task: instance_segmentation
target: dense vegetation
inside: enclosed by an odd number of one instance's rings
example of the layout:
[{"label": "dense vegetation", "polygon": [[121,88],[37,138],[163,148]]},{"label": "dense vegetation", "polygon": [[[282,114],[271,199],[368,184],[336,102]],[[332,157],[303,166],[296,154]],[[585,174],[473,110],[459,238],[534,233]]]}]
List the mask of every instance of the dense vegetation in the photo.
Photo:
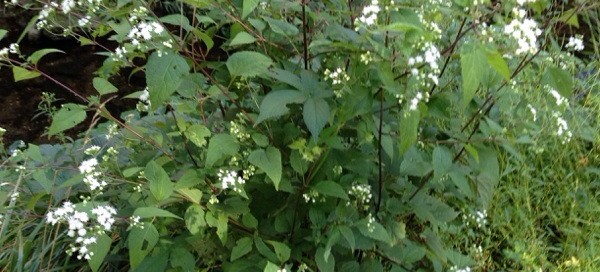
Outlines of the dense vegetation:
[{"label": "dense vegetation", "polygon": [[[46,132],[57,144],[3,143],[0,147],[0,266],[2,270],[183,271],[434,271],[557,270],[600,270],[599,179],[600,151],[599,34],[600,3],[592,0],[568,1],[532,0],[499,1],[481,0],[347,0],[310,1],[266,0],[204,0],[158,1],[120,0],[56,1],[11,0],[6,9],[27,9],[37,12],[21,38],[28,32],[79,40],[82,46],[94,45],[105,58],[92,83],[98,94],[88,97],[58,81],[38,66],[47,54],[61,54],[60,49],[44,48],[25,56],[16,42],[0,50],[1,71],[12,71],[16,82],[40,77],[61,86],[80,102],[57,105],[47,93],[39,111],[53,119]],[[122,74],[145,77],[146,88],[125,95],[110,81]],[[104,106],[112,99],[136,99],[137,106],[117,116]],[[91,125],[76,138],[68,137],[64,132],[87,120]],[[8,33],[0,29],[0,40]]]}]

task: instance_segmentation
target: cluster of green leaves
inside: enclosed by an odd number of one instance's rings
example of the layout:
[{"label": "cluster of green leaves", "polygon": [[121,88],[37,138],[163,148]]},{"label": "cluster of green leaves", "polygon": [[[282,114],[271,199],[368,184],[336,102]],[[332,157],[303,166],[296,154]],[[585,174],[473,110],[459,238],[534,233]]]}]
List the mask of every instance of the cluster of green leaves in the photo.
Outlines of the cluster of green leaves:
[{"label": "cluster of green leaves", "polygon": [[[502,39],[492,44],[476,30],[485,22],[496,29],[499,38],[516,2],[494,7],[488,1],[474,6],[470,1],[453,1],[451,5],[417,1],[383,1],[377,26],[354,25],[366,1],[256,1],[184,0],[170,7],[178,12],[163,16],[151,2],[124,0],[103,3],[96,25],[78,37],[82,44],[103,43],[105,38],[123,43],[132,27],[126,16],[142,5],[153,11],[147,19],[162,22],[176,45],[159,51],[130,53],[125,60],[113,58],[110,51],[92,84],[99,94],[88,98],[88,105],[66,104],[55,113],[47,135],[57,135],[86,120],[88,110],[109,121],[83,133],[82,138],[59,145],[31,146],[7,160],[0,174],[3,180],[19,180],[13,189],[22,193],[20,200],[10,201],[11,191],[0,189],[1,212],[14,217],[3,221],[0,246],[11,244],[11,249],[0,253],[0,265],[9,269],[41,269],[50,266],[79,267],[84,264],[63,255],[70,241],[64,228],[43,224],[43,215],[62,202],[84,196],[88,204],[109,203],[119,210],[115,231],[99,236],[89,266],[94,271],[122,266],[141,271],[193,271],[198,269],[236,271],[277,271],[281,269],[308,271],[384,271],[443,270],[453,267],[491,267],[468,249],[485,235],[496,238],[507,233],[462,233],[466,229],[463,215],[478,210],[501,209],[493,204],[495,190],[503,176],[514,181],[544,165],[529,165],[539,139],[563,140],[551,135],[555,129],[551,113],[559,110],[565,116],[574,111],[557,106],[545,88],[553,88],[569,100],[580,81],[574,77],[582,65],[573,55],[562,62],[579,64],[565,67],[545,57],[566,56],[560,47],[559,25],[575,24],[581,7],[559,13],[548,0],[526,6],[531,16],[546,26],[537,55],[511,56],[511,44]],[[127,65],[144,74],[149,94],[150,112],[128,111],[116,119],[102,104],[119,89],[111,84],[111,76]],[[81,152],[92,144],[100,146],[102,175],[110,184],[102,194],[91,194],[76,166],[86,158]],[[442,68],[438,85],[411,74],[412,67],[424,73],[435,72],[424,66],[410,67],[407,59],[421,54],[426,43],[435,44],[444,54],[438,62]],[[58,51],[44,48],[21,62],[11,61],[16,81],[45,75],[35,65],[46,54]],[[572,146],[580,146],[598,140],[588,132],[598,125],[589,121],[589,128],[573,127]],[[322,75],[339,67],[350,79],[336,85]],[[246,183],[226,185],[220,175],[232,171]],[[549,114],[539,123],[529,114],[528,103]],[[413,109],[406,103],[418,94],[428,96]],[[445,25],[440,37],[431,32],[431,24]],[[371,189],[366,197],[355,193],[358,186]],[[581,175],[581,180],[590,181],[594,171]],[[110,125],[120,125],[116,136]],[[137,217],[142,223],[128,226]],[[362,60],[368,51],[372,60]]]}]

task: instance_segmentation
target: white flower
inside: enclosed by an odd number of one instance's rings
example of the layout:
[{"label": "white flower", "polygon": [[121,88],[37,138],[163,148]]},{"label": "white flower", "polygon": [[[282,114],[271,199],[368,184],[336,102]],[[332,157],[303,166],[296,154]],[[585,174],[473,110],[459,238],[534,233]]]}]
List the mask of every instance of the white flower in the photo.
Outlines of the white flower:
[{"label": "white flower", "polygon": [[217,175],[219,178],[221,182],[223,190],[224,189],[228,189],[230,188],[238,192],[241,190],[237,186],[245,184],[245,180],[241,177],[239,177],[236,171],[232,170],[227,171],[225,170],[220,169]]},{"label": "white flower", "polygon": [[98,162],[96,158],[93,158],[83,161],[79,167],[79,171],[83,174],[88,174],[93,173],[96,169],[97,164],[98,166]]},{"label": "white flower", "polygon": [[518,47],[514,54],[519,55],[530,53],[534,54],[537,49],[537,38],[542,32],[538,27],[536,22],[533,20],[528,18],[524,18],[525,14],[526,14],[525,10],[520,9],[516,9],[512,11],[518,19],[513,19],[510,24],[506,25],[504,29],[504,33],[511,36],[517,43]]},{"label": "white flower", "polygon": [[149,94],[147,86],[143,91],[139,98],[141,100],[139,101],[145,102],[149,100]]},{"label": "white flower", "polygon": [[9,45],[9,52],[15,54],[19,53],[19,44],[15,43],[13,43]]},{"label": "white flower", "polygon": [[[97,154],[100,150],[100,147],[96,145],[93,145],[91,146],[85,150],[84,149],[84,154],[92,156]],[[96,163],[97,165],[97,160]]]},{"label": "white flower", "polygon": [[110,206],[100,206],[98,207],[97,207],[92,210],[92,214],[96,215],[98,223],[105,229],[103,230],[110,230],[115,221],[114,215],[118,214],[117,213],[116,209]]},{"label": "white flower", "polygon": [[557,106],[560,106],[567,103],[567,99],[565,98],[555,90],[554,89],[550,89],[550,94],[555,98]]},{"label": "white flower", "polygon": [[80,27],[84,27],[88,25],[90,21],[91,17],[92,16],[85,16],[87,17],[83,17],[78,20],[78,24]]},{"label": "white flower", "polygon": [[569,48],[575,51],[581,51],[584,49],[583,40],[579,37],[570,37],[568,43],[566,44],[566,48]]},{"label": "white flower", "polygon": [[372,0],[370,5],[364,7],[362,11],[361,16],[356,19],[356,23],[361,23],[367,26],[370,26],[375,24],[377,20],[378,14],[380,11],[378,0]]},{"label": "white flower", "polygon": [[61,5],[61,9],[65,15],[71,11],[71,9],[75,7],[76,3],[74,0],[63,0],[62,4]]}]

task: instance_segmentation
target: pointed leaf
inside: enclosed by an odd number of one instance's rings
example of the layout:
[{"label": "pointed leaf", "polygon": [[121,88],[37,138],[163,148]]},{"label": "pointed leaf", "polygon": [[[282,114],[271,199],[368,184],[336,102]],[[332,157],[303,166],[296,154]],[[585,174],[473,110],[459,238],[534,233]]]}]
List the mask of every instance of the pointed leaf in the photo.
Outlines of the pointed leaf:
[{"label": "pointed leaf", "polygon": [[181,83],[182,79],[189,74],[190,67],[182,56],[174,52],[164,53],[161,56],[155,51],[148,59],[146,66],[146,81],[148,88],[152,108],[155,109],[170,98],[170,97]]},{"label": "pointed leaf", "polygon": [[202,207],[198,204],[191,204],[186,211],[184,216],[187,229],[194,235],[200,232],[200,230],[204,228],[207,224],[205,220],[205,213]]},{"label": "pointed leaf", "polygon": [[131,267],[135,269],[139,265],[158,242],[159,234],[156,228],[153,224],[149,223],[144,223],[139,227],[135,227],[129,232],[128,241],[129,255],[130,263]]},{"label": "pointed leaf", "polygon": [[260,107],[260,113],[258,117],[256,122],[257,124],[267,119],[272,118],[276,118],[285,115],[288,111],[287,105],[291,103],[303,103],[307,98],[301,93],[297,91],[293,90],[278,90],[269,92],[262,101]]},{"label": "pointed leaf", "polygon": [[346,192],[343,188],[342,186],[335,182],[331,181],[322,181],[318,183],[312,188],[316,191],[321,194],[335,197],[347,200],[349,200],[348,196]]},{"label": "pointed leaf", "polygon": [[33,78],[35,78],[41,75],[39,72],[28,70],[24,68],[17,66],[13,66],[13,70],[14,80],[16,82]]},{"label": "pointed leaf", "polygon": [[241,45],[254,43],[256,40],[256,38],[248,33],[244,31],[240,32],[233,38],[229,44],[229,46],[232,46]]},{"label": "pointed leaf", "polygon": [[112,240],[108,235],[104,234],[96,235],[96,243],[89,245],[89,249],[93,254],[88,261],[89,266],[94,272],[98,271],[100,267],[103,262],[105,257],[109,251]]},{"label": "pointed leaf", "polygon": [[212,167],[215,162],[227,155],[231,156],[236,155],[239,149],[239,145],[231,135],[227,134],[217,134],[212,137],[209,143],[207,153],[206,161],[205,163],[207,167]]},{"label": "pointed leaf", "polygon": [[416,143],[418,134],[418,127],[420,119],[420,112],[417,110],[407,110],[402,116],[400,122],[400,144],[399,148],[400,150],[400,154],[403,155],[412,145]]},{"label": "pointed leaf", "polygon": [[138,216],[141,218],[163,217],[169,217],[173,218],[182,219],[182,218],[168,211],[159,208],[153,207],[139,207],[134,211],[133,215]]},{"label": "pointed leaf", "polygon": [[257,6],[260,2],[260,0],[245,0],[243,1],[242,12],[242,19],[245,19]]},{"label": "pointed leaf", "polygon": [[247,51],[242,51],[235,53],[228,58],[226,65],[232,77],[238,76],[245,77],[253,77],[259,75],[268,73],[268,68],[273,64],[272,60],[268,57],[262,54],[257,52]]},{"label": "pointed leaf", "polygon": [[173,192],[173,183],[164,169],[154,161],[150,161],[146,166],[144,173],[145,177],[148,179],[148,183],[151,194],[159,201],[161,201],[169,197]]},{"label": "pointed leaf", "polygon": [[95,77],[93,80],[93,87],[97,90],[100,95],[117,92],[119,90],[107,80],[103,78]]},{"label": "pointed leaf", "polygon": [[207,142],[205,138],[210,136],[211,134],[210,130],[205,126],[200,124],[193,124],[185,130],[184,134],[186,137],[188,139],[197,146],[199,147],[203,147],[206,143]]},{"label": "pointed leaf", "polygon": [[248,157],[248,161],[266,173],[268,177],[272,180],[277,190],[279,189],[279,184],[281,180],[282,172],[282,168],[281,155],[280,151],[276,148],[272,147],[267,147],[266,151],[262,149],[256,150],[251,153]]},{"label": "pointed leaf", "polygon": [[570,97],[572,93],[573,89],[573,79],[571,75],[567,72],[557,67],[548,67],[544,76],[542,82],[552,87],[558,91],[563,97]]},{"label": "pointed leaf", "polygon": [[53,53],[65,53],[64,51],[56,49],[48,48],[46,49],[44,49],[38,50],[33,53],[27,58],[28,62],[32,63],[32,64],[36,65],[42,57],[48,54]]},{"label": "pointed leaf", "polygon": [[463,97],[462,102],[462,108],[466,107],[473,98],[480,84],[485,73],[485,69],[487,66],[485,54],[476,46],[464,46],[460,56],[461,60],[462,80]]},{"label": "pointed leaf", "polygon": [[86,113],[83,106],[75,104],[68,103],[63,105],[59,110],[53,117],[52,123],[48,130],[48,136],[52,136],[71,128],[84,121],[86,117]]},{"label": "pointed leaf", "polygon": [[311,97],[306,100],[304,104],[303,113],[303,118],[305,123],[312,135],[315,140],[317,139],[321,131],[326,124],[329,118],[330,113],[330,109],[328,103],[324,99],[320,98]]}]

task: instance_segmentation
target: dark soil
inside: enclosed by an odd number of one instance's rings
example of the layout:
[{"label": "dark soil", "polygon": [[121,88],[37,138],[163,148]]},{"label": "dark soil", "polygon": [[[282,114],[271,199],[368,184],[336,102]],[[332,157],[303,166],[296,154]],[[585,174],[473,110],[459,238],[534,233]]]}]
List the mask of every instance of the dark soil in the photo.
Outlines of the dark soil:
[{"label": "dark soil", "polygon": [[[37,144],[57,141],[54,139],[50,139],[44,135],[46,127],[50,125],[51,120],[45,114],[39,114],[35,119],[34,116],[39,113],[38,108],[43,92],[54,93],[58,100],[56,106],[62,103],[85,103],[74,95],[58,85],[42,77],[18,82],[14,82],[11,67],[1,67],[0,72],[0,127],[7,130],[4,137],[4,143],[9,144],[16,140],[20,140]],[[95,46],[81,46],[75,39],[54,39],[45,34],[34,39],[24,38],[19,45],[22,52],[26,55],[43,48],[53,48],[63,50],[66,54],[57,53],[46,55],[38,64],[39,69],[85,97],[97,94],[92,85],[93,74],[101,65],[105,57],[94,53],[104,50]],[[17,40],[30,18],[35,15],[27,11],[5,9],[5,11],[0,11],[0,29],[4,29],[9,31],[7,35],[0,43],[0,48],[6,47]],[[134,91],[141,89],[143,82],[132,83],[127,80],[127,75],[113,77],[109,80],[119,89],[119,96],[123,96]],[[112,99],[106,106],[117,117],[121,111],[134,107],[135,100]],[[90,119],[65,133],[68,136],[74,138],[81,132],[87,129]],[[105,46],[112,47],[108,41],[102,41]],[[92,116],[93,112],[89,112],[88,117]]]}]

